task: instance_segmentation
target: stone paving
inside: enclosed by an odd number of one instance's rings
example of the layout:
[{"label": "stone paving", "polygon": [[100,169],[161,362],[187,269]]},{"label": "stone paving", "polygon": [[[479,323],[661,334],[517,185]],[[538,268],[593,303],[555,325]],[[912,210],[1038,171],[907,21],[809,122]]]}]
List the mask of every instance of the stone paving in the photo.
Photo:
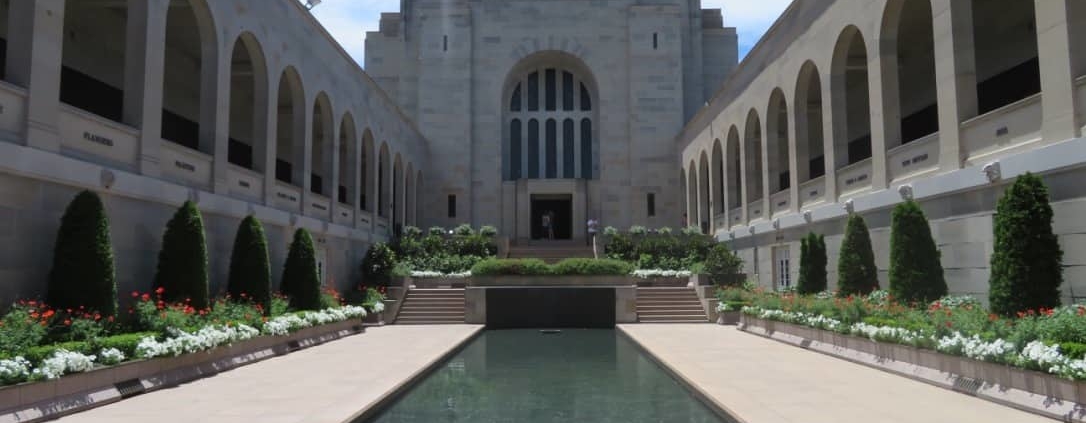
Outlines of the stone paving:
[{"label": "stone paving", "polygon": [[1052,420],[892,374],[738,331],[735,327],[705,324],[667,325],[619,325],[626,333],[719,406],[747,423],[949,423],[977,422],[1052,423]]},{"label": "stone paving", "polygon": [[371,327],[364,333],[247,366],[173,388],[154,392],[60,419],[64,423],[146,422],[167,423],[257,422],[266,423],[323,423],[348,421],[353,415],[375,403],[481,329],[479,325],[441,325],[437,326],[397,326]]}]

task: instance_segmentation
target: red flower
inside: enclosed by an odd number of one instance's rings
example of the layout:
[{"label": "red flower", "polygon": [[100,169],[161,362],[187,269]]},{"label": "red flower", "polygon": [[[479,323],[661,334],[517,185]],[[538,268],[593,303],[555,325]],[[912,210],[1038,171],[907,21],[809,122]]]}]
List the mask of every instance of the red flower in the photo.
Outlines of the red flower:
[{"label": "red flower", "polygon": [[1080,306],[1077,309],[1077,314],[1078,316],[1082,316],[1086,315],[1086,307]]},{"label": "red flower", "polygon": [[43,315],[42,313],[42,318],[47,319],[53,316],[56,313],[52,310],[46,310]]},{"label": "red flower", "polygon": [[948,328],[951,328],[953,325],[951,321],[946,321],[945,323]]},{"label": "red flower", "polygon": [[143,294],[141,297],[142,301],[144,301],[145,302],[150,301],[150,295],[148,294]]},{"label": "red flower", "polygon": [[996,314],[992,313],[993,314],[989,314],[989,321],[993,322],[997,320],[998,320],[998,316]]},{"label": "red flower", "polygon": [[70,326],[72,323],[73,322],[69,319],[65,319],[63,323],[64,323],[65,326]]},{"label": "red flower", "polygon": [[158,295],[162,295],[165,291],[163,287],[159,287],[153,292]]},{"label": "red flower", "polygon": [[133,291],[131,294],[132,298],[137,298],[141,295],[136,291]]}]

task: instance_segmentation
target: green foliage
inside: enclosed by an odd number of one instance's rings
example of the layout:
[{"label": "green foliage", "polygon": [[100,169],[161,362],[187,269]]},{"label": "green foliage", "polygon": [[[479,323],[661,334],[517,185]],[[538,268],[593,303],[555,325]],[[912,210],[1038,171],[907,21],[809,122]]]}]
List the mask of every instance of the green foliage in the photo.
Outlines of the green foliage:
[{"label": "green foliage", "polygon": [[681,230],[681,233],[688,236],[701,235],[703,234],[701,228],[695,225],[691,225],[686,227]]},{"label": "green foliage", "polygon": [[264,310],[270,310],[270,304],[272,288],[271,273],[266,236],[261,224],[254,216],[249,216],[241,221],[236,235],[231,258],[227,292],[235,298],[240,298],[244,295],[252,301],[263,306]]},{"label": "green foliage", "polygon": [[299,228],[295,233],[284,268],[281,290],[290,300],[290,306],[297,310],[317,310],[321,308],[320,287],[315,257],[315,252],[312,238],[307,230]]},{"label": "green foliage", "polygon": [[994,223],[995,244],[991,264],[989,300],[993,311],[999,314],[1008,316],[1020,311],[1057,307],[1060,303],[1060,286],[1063,282],[1062,267],[1063,254],[1052,228],[1053,211],[1049,203],[1048,189],[1040,177],[1027,172],[1018,178],[1007,190],[998,202]]},{"label": "green foliage", "polygon": [[47,325],[40,324],[39,317],[31,317],[32,308],[21,305],[15,305],[0,321],[0,354],[13,355],[26,349],[40,344],[47,334]]},{"label": "green foliage", "polygon": [[496,227],[489,225],[485,225],[480,228],[479,234],[485,237],[493,237],[497,235],[498,231]]},{"label": "green foliage", "polygon": [[686,236],[677,236],[670,234],[664,234],[637,236],[630,234],[617,233],[611,236],[605,247],[604,256],[610,259],[621,260],[633,264],[640,269],[683,270],[690,270],[704,262],[709,251],[715,242],[712,238],[704,235]]},{"label": "green foliage", "polygon": [[619,234],[618,230],[614,227],[612,226],[608,226],[604,228],[603,233],[604,235],[609,236],[614,236]]},{"label": "green foliage", "polygon": [[909,200],[895,207],[892,214],[890,242],[889,292],[900,301],[908,303],[915,302],[926,304],[947,295],[947,288],[939,252],[936,246],[927,220],[921,208],[915,201]]},{"label": "green foliage", "polygon": [[95,353],[90,343],[83,341],[74,341],[72,342],[65,342],[56,344],[30,347],[23,352],[23,356],[32,363],[39,364],[44,360],[50,357],[57,351],[62,349],[67,351],[90,355]]},{"label": "green foliage", "polygon": [[117,309],[115,273],[108,220],[102,203],[98,195],[90,191],[83,191],[75,197],[65,210],[56,239],[52,268],[49,275],[48,302],[64,309],[84,306],[107,315],[115,315]]},{"label": "green foliage", "polygon": [[1081,360],[1086,356],[1086,344],[1073,342],[1066,342],[1058,344],[1062,354],[1072,359]]},{"label": "green foliage", "polygon": [[607,258],[619,260],[630,261],[636,260],[640,257],[635,256],[635,246],[629,235],[617,233],[611,236],[605,247],[604,251]]},{"label": "green foliage", "polygon": [[396,255],[387,243],[380,242],[373,245],[367,252],[363,259],[362,266],[362,272],[364,283],[382,286],[387,285],[393,269],[396,264]]},{"label": "green foliage", "polygon": [[801,240],[801,252],[797,293],[806,295],[818,293],[827,290],[827,268],[828,260],[824,236],[811,232]]},{"label": "green foliage", "polygon": [[634,225],[629,228],[629,233],[635,235],[644,235],[647,233],[647,229],[643,226],[639,225]]},{"label": "green foliage", "polygon": [[476,276],[499,275],[528,275],[533,276],[546,275],[550,275],[552,271],[551,267],[541,260],[537,259],[486,259],[475,264],[471,269],[472,275]]},{"label": "green foliage", "polygon": [[407,238],[417,238],[421,237],[422,233],[421,229],[417,227],[413,226],[406,226],[403,230],[403,236]]},{"label": "green foliage", "polygon": [[724,285],[733,286],[738,282],[738,278],[734,277],[742,270],[742,260],[736,255],[724,244],[719,243],[712,246],[709,250],[704,263],[704,273],[709,275],[710,282],[716,285]]},{"label": "green foliage", "polygon": [[662,227],[657,230],[658,234],[666,235],[670,235],[673,233],[673,229],[669,227]]},{"label": "green foliage", "polygon": [[428,235],[433,236],[441,236],[445,234],[446,233],[445,229],[439,226],[431,226],[428,231]]},{"label": "green foliage", "polygon": [[458,236],[465,236],[463,237],[474,235],[474,231],[470,224],[461,224],[454,229],[454,234]]},{"label": "green foliage", "polygon": [[841,247],[838,265],[838,292],[840,296],[857,295],[855,294],[865,295],[878,289],[877,270],[874,261],[874,255],[867,226],[862,217],[854,214],[849,217]]},{"label": "green foliage", "polygon": [[126,357],[131,358],[136,356],[136,349],[140,341],[147,336],[156,336],[156,333],[148,332],[137,332],[99,338],[90,343],[94,351],[99,351],[106,349],[114,348],[121,351]]},{"label": "green foliage", "polygon": [[195,204],[187,200],[177,211],[167,225],[159,257],[157,271],[153,286],[165,288],[166,301],[183,301],[189,298],[193,306],[199,309],[208,307],[209,303],[208,259],[202,218]]},{"label": "green foliage", "polygon": [[564,260],[552,266],[552,273],[556,275],[629,275],[635,268],[631,265],[622,261],[607,259],[597,259],[576,258]]}]

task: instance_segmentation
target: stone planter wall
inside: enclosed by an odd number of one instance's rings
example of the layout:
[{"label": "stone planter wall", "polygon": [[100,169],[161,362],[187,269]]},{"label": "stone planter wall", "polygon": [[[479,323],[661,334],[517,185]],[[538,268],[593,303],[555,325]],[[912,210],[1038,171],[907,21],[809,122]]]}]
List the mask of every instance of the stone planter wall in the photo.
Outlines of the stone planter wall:
[{"label": "stone planter wall", "polygon": [[742,315],[739,329],[744,331],[883,370],[970,395],[1062,421],[1086,422],[1086,383],[1072,381],[1053,375],[1006,365],[985,362],[904,345],[877,342],[864,338]]},{"label": "stone planter wall", "polygon": [[173,386],[269,358],[362,332],[361,321],[356,319],[315,327],[305,328],[286,336],[263,336],[207,351],[177,356],[132,361],[84,372],[67,375],[55,380],[25,383],[0,388],[0,421],[33,422],[54,419],[60,416],[101,406],[143,393]]}]

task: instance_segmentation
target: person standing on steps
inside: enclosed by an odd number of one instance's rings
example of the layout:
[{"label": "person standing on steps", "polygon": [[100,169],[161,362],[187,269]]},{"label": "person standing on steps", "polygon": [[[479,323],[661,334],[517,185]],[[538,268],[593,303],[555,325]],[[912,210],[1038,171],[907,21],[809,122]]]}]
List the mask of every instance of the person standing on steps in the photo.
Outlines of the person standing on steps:
[{"label": "person standing on steps", "polygon": [[598,229],[599,221],[594,218],[590,218],[587,222],[587,233],[586,244],[592,248],[594,258],[598,258],[598,255],[596,253],[596,236]]},{"label": "person standing on steps", "polygon": [[549,240],[553,238],[552,221],[551,212],[547,211],[543,213],[541,218],[544,235],[543,233],[544,238]]}]

